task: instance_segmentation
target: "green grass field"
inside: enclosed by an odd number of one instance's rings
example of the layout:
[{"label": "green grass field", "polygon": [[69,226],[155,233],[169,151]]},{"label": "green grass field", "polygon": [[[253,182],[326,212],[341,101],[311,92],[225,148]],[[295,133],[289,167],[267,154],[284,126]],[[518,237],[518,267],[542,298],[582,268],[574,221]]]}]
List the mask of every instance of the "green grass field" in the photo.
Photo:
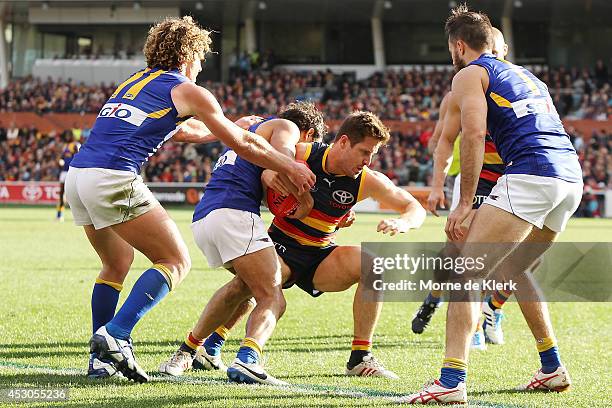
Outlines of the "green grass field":
[{"label": "green grass field", "polygon": [[[432,326],[421,336],[412,335],[410,322],[417,303],[389,303],[385,305],[374,343],[375,354],[402,378],[398,381],[344,377],[343,372],[352,339],[352,291],[312,298],[296,288],[286,291],[288,309],[265,349],[267,367],[272,374],[293,384],[289,389],[229,384],[221,374],[208,372],[191,372],[184,378],[175,381],[155,375],[149,384],[140,385],[117,379],[107,382],[90,381],[85,378],[90,332],[90,293],[100,264],[81,229],[73,226],[69,212],[65,224],[53,223],[54,210],[50,208],[2,207],[0,213],[0,389],[11,387],[66,387],[70,389],[70,401],[59,403],[32,403],[28,406],[194,407],[271,407],[392,406],[392,397],[419,389],[428,380],[437,377],[443,356],[444,326],[443,310],[434,317]],[[607,366],[612,358],[610,303],[554,303],[550,307],[563,359],[573,378],[573,390],[562,394],[523,394],[512,391],[515,386],[526,381],[540,365],[534,343],[516,303],[506,305],[505,327],[507,344],[471,354],[468,381],[471,407],[612,407],[612,381]],[[190,248],[194,267],[184,283],[141,321],[133,333],[137,357],[147,371],[154,375],[160,363],[172,353],[189,330],[213,291],[230,278],[224,270],[210,270],[193,242],[189,226],[191,212],[187,210],[170,210]],[[354,226],[340,234],[339,243],[354,244],[364,241],[440,241],[444,239],[442,219],[429,218],[423,228],[397,238],[379,235],[374,231],[381,216],[359,214]],[[612,220],[573,220],[562,241],[612,241]],[[125,299],[134,281],[150,263],[138,254],[120,300]],[[225,361],[232,360],[244,331],[242,326],[234,329],[225,350]]]}]

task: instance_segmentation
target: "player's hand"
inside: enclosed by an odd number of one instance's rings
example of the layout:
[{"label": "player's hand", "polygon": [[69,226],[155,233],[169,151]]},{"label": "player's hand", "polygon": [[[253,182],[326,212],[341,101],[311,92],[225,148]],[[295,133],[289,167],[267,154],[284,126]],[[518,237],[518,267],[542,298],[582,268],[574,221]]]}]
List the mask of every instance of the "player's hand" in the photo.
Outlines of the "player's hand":
[{"label": "player's hand", "polygon": [[[269,169],[265,169],[262,173],[261,179],[264,186],[268,188],[272,188],[283,196],[288,196],[291,192],[291,186],[295,190],[291,183],[287,178],[283,179],[278,173],[274,171]],[[289,186],[286,185],[289,184]]]},{"label": "player's hand", "polygon": [[314,174],[306,165],[298,162],[292,162],[287,173],[287,176],[291,182],[298,190],[298,195],[301,195],[309,191],[311,187],[313,187],[316,181],[316,178]]},{"label": "player's hand", "polygon": [[408,231],[408,223],[404,220],[400,218],[395,218],[391,219],[385,219],[381,220],[377,227],[377,232],[381,232],[385,234],[389,233],[392,237],[393,236],[398,233],[404,233]]},{"label": "player's hand", "polygon": [[446,225],[445,230],[447,236],[449,240],[454,241],[459,241],[465,236],[466,230],[463,226],[464,221],[468,218],[472,209],[472,205],[460,203],[448,216]]},{"label": "player's hand", "polygon": [[445,209],[445,195],[442,187],[437,188],[433,188],[430,193],[428,197],[427,204],[427,208],[434,216],[438,217],[440,215],[436,212],[439,205],[442,209]]},{"label": "player's hand", "polygon": [[295,212],[287,217],[290,218],[297,219],[301,219],[307,216],[311,211],[314,205],[314,200],[309,192],[308,192],[298,197],[298,201],[299,205]]},{"label": "player's hand", "polygon": [[345,228],[349,227],[354,223],[356,216],[356,215],[355,211],[351,209],[340,221],[337,227],[338,229],[341,228]]},{"label": "player's hand", "polygon": [[263,121],[264,119],[265,118],[259,116],[253,115],[249,116],[245,116],[240,118],[234,122],[235,124],[243,129],[247,130],[253,125]]}]

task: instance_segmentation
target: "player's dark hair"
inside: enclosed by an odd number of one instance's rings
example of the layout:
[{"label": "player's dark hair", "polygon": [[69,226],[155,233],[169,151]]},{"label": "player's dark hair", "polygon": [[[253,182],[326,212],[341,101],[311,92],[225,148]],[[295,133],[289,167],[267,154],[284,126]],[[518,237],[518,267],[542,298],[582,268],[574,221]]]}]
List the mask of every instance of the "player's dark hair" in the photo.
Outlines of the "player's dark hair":
[{"label": "player's dark hair", "polygon": [[313,137],[313,141],[321,141],[326,134],[326,128],[323,116],[314,103],[306,101],[297,101],[299,102],[290,103],[279,112],[278,117],[284,119],[289,120],[296,124],[301,131],[307,131],[311,128],[314,129]]},{"label": "player's dark hair", "polygon": [[389,130],[378,117],[374,113],[365,111],[355,111],[346,118],[341,125],[336,135],[336,141],[343,135],[347,135],[352,146],[363,141],[367,137],[373,137],[380,141],[383,145],[387,143],[390,137]]},{"label": "player's dark hair", "polygon": [[476,51],[481,51],[487,48],[492,48],[493,44],[493,35],[491,22],[486,14],[479,12],[470,11],[465,3],[451,10],[451,12],[445,24],[445,31],[450,41],[462,40],[471,48]]}]

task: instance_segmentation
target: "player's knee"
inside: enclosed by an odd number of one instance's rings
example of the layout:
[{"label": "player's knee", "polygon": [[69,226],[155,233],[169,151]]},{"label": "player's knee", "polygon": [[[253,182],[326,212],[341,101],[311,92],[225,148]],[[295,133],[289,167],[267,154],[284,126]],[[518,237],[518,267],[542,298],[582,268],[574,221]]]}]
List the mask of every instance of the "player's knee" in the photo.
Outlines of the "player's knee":
[{"label": "player's knee", "polygon": [[191,259],[188,253],[182,253],[177,261],[176,266],[178,278],[179,283],[182,280],[186,277],[190,270],[192,265],[191,260]]},{"label": "player's knee", "polygon": [[230,282],[227,288],[227,296],[231,298],[247,299],[247,303],[252,298],[252,294],[250,289],[243,280],[235,276]]},{"label": "player's knee", "polygon": [[276,294],[274,303],[276,307],[278,318],[279,318],[283,315],[286,310],[286,308],[287,304],[284,295],[281,290]]},{"label": "player's knee", "polygon": [[129,272],[132,263],[134,258],[133,252],[131,253],[126,253],[126,256],[117,258],[112,260],[103,262],[102,269],[100,274],[100,278],[113,282],[122,283],[125,278]]}]

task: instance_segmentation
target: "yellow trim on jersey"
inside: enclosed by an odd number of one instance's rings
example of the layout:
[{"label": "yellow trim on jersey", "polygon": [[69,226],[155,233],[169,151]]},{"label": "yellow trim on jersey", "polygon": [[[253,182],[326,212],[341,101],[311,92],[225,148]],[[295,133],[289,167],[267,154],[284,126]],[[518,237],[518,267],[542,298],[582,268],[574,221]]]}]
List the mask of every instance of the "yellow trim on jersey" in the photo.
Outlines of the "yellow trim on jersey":
[{"label": "yellow trim on jersey", "polygon": [[326,174],[330,174],[326,169],[325,167],[326,163],[327,156],[331,148],[331,144],[326,150],[322,158],[322,169]]},{"label": "yellow trim on jersey", "polygon": [[127,99],[134,100],[138,94],[147,84],[161,75],[168,71],[163,70],[159,70],[149,75],[149,76],[144,79],[136,83],[126,91],[122,98]]},{"label": "yellow trim on jersey", "polygon": [[169,285],[169,289],[172,290],[174,285],[172,273],[168,267],[162,264],[154,264],[151,269],[155,269],[165,276],[167,281]]},{"label": "yellow trim on jersey", "polygon": [[490,153],[485,153],[484,155],[483,164],[503,164],[503,162],[501,158],[498,153],[494,153],[492,152]]},{"label": "yellow trim on jersey", "polygon": [[123,287],[122,284],[105,280],[100,278],[96,278],[95,283],[98,284],[104,284],[113,288],[118,291],[121,291]]},{"label": "yellow trim on jersey", "polygon": [[326,233],[333,233],[336,229],[336,224],[328,222],[308,216],[299,220],[300,222],[306,225],[319,231]]},{"label": "yellow trim on jersey", "polygon": [[527,85],[536,95],[540,95],[541,94],[539,89],[535,83],[523,72],[518,68],[514,68],[513,71],[514,71],[525,81]]},{"label": "yellow trim on jersey", "polygon": [[512,106],[511,102],[509,101],[505,98],[493,92],[490,93],[491,98],[498,106],[502,107],[511,108]]},{"label": "yellow trim on jersey", "polygon": [[164,116],[172,110],[172,108],[165,108],[167,109],[162,109],[148,114],[147,117],[150,118],[158,119]]},{"label": "yellow trim on jersey", "polygon": [[150,71],[150,67],[136,73],[119,85],[119,86],[111,96],[110,99],[114,98],[120,93],[123,88],[133,81],[138,79],[143,76],[146,72]]},{"label": "yellow trim on jersey", "polygon": [[366,167],[365,165],[362,170],[361,178],[358,191],[357,202],[361,201],[363,198],[362,199],[362,194],[364,183],[368,169],[367,165]]},{"label": "yellow trim on jersey", "polygon": [[[541,93],[539,89],[535,83],[523,72],[522,72],[518,66],[513,66],[512,70],[524,80],[529,88],[537,95],[540,95]],[[497,57],[496,59],[500,61],[509,65],[513,65],[512,63],[504,59]]]},{"label": "yellow trim on jersey", "polygon": [[303,161],[307,161],[311,153],[312,148],[312,144],[310,143],[308,144],[307,145],[306,150],[304,154],[302,159]]}]

